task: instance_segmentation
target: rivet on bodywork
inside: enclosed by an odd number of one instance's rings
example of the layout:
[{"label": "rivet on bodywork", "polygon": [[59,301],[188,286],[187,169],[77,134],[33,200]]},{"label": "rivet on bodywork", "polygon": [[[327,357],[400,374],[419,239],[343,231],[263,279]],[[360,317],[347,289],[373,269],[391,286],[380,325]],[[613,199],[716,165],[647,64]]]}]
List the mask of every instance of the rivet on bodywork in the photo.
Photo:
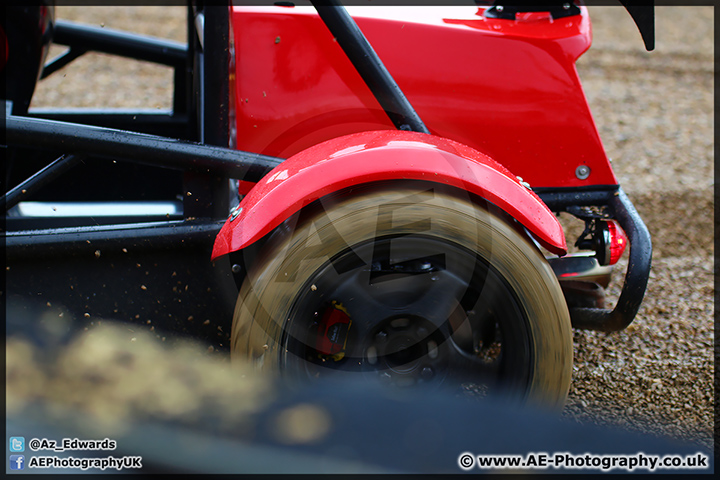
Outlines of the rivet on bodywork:
[{"label": "rivet on bodywork", "polygon": [[230,220],[232,221],[236,219],[242,211],[243,210],[242,208],[238,206],[232,212],[230,216]]},{"label": "rivet on bodywork", "polygon": [[589,177],[590,173],[590,168],[585,165],[581,165],[576,168],[575,174],[578,179],[583,180],[587,179]]},{"label": "rivet on bodywork", "polygon": [[522,177],[518,176],[516,177],[519,183],[526,188],[526,189],[531,190],[531,188],[529,183],[524,181]]}]

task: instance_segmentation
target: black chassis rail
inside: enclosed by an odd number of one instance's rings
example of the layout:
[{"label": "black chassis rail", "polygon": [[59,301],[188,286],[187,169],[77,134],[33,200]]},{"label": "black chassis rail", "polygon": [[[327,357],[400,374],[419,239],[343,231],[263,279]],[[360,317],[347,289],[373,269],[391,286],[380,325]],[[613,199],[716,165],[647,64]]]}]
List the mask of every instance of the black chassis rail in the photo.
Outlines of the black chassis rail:
[{"label": "black chassis rail", "polygon": [[652,251],[652,244],[649,231],[632,203],[620,186],[610,186],[605,188],[585,189],[540,189],[536,192],[553,212],[563,211],[572,206],[607,206],[611,217],[617,220],[627,235],[630,243],[629,260],[623,287],[619,298],[613,310],[592,308],[570,308],[570,314],[573,328],[610,332],[622,330],[633,321],[638,311],[645,293],[651,267]]},{"label": "black chassis rail", "polygon": [[[184,188],[197,190],[219,201],[210,211],[185,211],[185,217],[211,217],[203,226],[193,222],[185,226],[174,224],[168,229],[161,223],[134,228],[120,225],[113,234],[106,228],[67,232],[73,239],[63,238],[61,231],[16,232],[5,236],[8,258],[32,255],[36,247],[46,247],[56,241],[60,244],[76,245],[77,234],[126,239],[147,236],[148,231],[159,231],[166,241],[174,238],[179,242],[198,227],[207,235],[219,229],[220,212],[227,212],[226,202],[217,193],[226,177],[257,181],[283,159],[223,148],[229,144],[228,95],[226,77],[229,33],[227,7],[199,8],[189,3],[188,8],[188,38],[197,39],[193,18],[203,16],[205,45],[192,41],[187,47],[157,40],[133,37],[121,33],[59,23],[59,41],[71,47],[67,55],[48,65],[47,72],[52,72],[87,51],[94,50],[157,62],[175,67],[174,109],[185,124],[185,137],[194,137],[188,133],[196,125],[196,142],[102,127],[102,117],[83,117],[94,122],[94,126],[58,121],[73,118],[46,111],[43,118],[18,117],[6,114],[7,144],[70,152],[7,193],[0,200],[7,210],[86,156],[105,157],[187,171]],[[577,328],[605,331],[621,330],[632,322],[643,298],[649,274],[652,248],[649,232],[624,192],[619,187],[582,192],[556,191],[537,192],[553,211],[561,211],[569,206],[606,205],[627,233],[631,243],[630,261],[620,299],[613,310],[580,308],[571,309],[572,325]],[[350,16],[338,2],[332,2],[331,6],[316,4],[319,14],[388,114],[398,129],[429,132]],[[174,114],[156,123],[178,123],[178,116]],[[127,125],[116,116],[108,115],[112,123]],[[183,72],[183,60],[187,69]]]}]

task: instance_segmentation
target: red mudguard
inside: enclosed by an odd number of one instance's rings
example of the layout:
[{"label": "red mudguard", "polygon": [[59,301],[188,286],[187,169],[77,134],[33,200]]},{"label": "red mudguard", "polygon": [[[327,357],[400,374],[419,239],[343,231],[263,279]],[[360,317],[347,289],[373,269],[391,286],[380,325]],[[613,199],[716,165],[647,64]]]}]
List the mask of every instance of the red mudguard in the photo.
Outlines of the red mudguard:
[{"label": "red mudguard", "polygon": [[213,259],[248,246],[264,236],[301,208],[326,195],[357,184],[400,179],[421,180],[451,185],[485,198],[512,216],[531,232],[541,245],[553,253],[564,255],[567,251],[563,229],[554,215],[540,199],[504,167],[486,155],[457,142],[436,136],[402,131],[376,131],[353,134],[327,141],[307,149],[291,157],[270,172],[243,199],[238,208],[225,224],[216,239],[212,255]]}]

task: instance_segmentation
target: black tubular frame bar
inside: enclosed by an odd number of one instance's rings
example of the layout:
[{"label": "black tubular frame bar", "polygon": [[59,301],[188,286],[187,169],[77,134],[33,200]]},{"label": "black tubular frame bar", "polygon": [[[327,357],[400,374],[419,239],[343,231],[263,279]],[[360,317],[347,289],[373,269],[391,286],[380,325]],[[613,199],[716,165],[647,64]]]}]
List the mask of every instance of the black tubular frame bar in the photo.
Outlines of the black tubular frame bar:
[{"label": "black tubular frame bar", "polygon": [[617,220],[627,235],[630,245],[628,265],[621,294],[613,310],[593,308],[570,308],[571,323],[574,328],[610,332],[623,330],[633,321],[638,311],[645,293],[650,272],[652,256],[652,245],[650,233],[630,200],[621,187],[614,187],[591,190],[566,190],[552,191],[548,190],[536,192],[552,211],[561,211],[570,206],[609,206],[611,217]]},{"label": "black tubular frame bar", "polygon": [[6,232],[4,239],[7,258],[14,260],[29,258],[35,259],[49,257],[60,254],[65,255],[86,251],[90,243],[93,249],[105,249],[130,244],[134,246],[141,245],[143,248],[161,250],[181,247],[185,248],[205,244],[219,233],[224,220],[172,220],[168,221],[87,226],[82,226],[36,230],[22,230]]},{"label": "black tubular frame bar", "polygon": [[135,34],[109,29],[78,24],[72,22],[56,20],[53,32],[53,43],[70,47],[68,51],[51,61],[43,67],[41,78],[45,78],[84,54],[88,52],[97,52],[150,62],[174,68],[175,88],[173,106],[174,113],[178,114],[187,112],[185,68],[188,54],[188,49],[187,45],[169,40]]},{"label": "black tubular frame bar", "polygon": [[[70,50],[77,48],[84,51],[94,51],[166,65],[175,68],[184,68],[188,50],[187,45],[169,40],[120,31],[111,29],[78,24],[68,21],[56,20],[53,34],[53,43],[70,47]],[[43,72],[44,78],[56,70],[53,61],[45,66]]]},{"label": "black tubular frame bar", "polygon": [[209,173],[256,182],[276,166],[284,159],[253,153],[169,138],[113,129],[11,115],[6,115],[6,141],[8,145],[29,146],[51,150],[70,151],[77,154],[84,154],[179,170],[188,170],[200,173]]},{"label": "black tubular frame bar", "polygon": [[336,0],[316,0],[311,2],[321,18],[375,97],[395,126],[401,130],[409,130],[424,133],[430,133],[404,94],[355,22],[344,7]]},{"label": "black tubular frame bar", "polygon": [[[204,5],[199,1],[188,6],[188,19],[194,22],[188,22],[188,43],[190,51],[189,59],[192,63],[192,107],[197,123],[196,137],[201,144],[222,147],[231,146],[230,132],[229,103],[230,54],[229,50],[230,38],[230,9],[229,2],[224,5]],[[185,190],[192,192],[192,197],[183,196],[183,209],[185,217],[202,217],[225,218],[230,210],[229,200],[232,194],[227,177],[220,172],[199,173],[195,170],[185,171],[183,181]]]},{"label": "black tubular frame bar", "polygon": [[9,191],[0,198],[0,205],[9,210],[25,198],[32,196],[37,191],[50,182],[85,159],[85,155],[65,154],[60,157]]}]

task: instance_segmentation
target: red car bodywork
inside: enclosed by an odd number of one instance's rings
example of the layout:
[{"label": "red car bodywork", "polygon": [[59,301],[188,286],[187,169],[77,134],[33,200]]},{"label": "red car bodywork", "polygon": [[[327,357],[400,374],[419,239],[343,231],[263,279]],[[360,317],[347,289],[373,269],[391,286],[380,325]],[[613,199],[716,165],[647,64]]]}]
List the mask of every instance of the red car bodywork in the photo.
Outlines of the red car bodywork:
[{"label": "red car bodywork", "polygon": [[266,234],[299,209],[322,196],[356,184],[395,179],[421,180],[452,185],[487,199],[508,213],[528,228],[545,247],[556,253],[566,253],[566,246],[563,231],[553,214],[537,196],[520,184],[516,178],[501,165],[484,155],[466,146],[450,140],[421,133],[388,130],[376,132],[364,132],[331,140],[298,153],[274,169],[253,188],[240,204],[241,212],[226,223],[215,241],[213,258],[246,247]]},{"label": "red car bodywork", "polygon": [[[301,153],[279,166],[265,180],[283,170],[288,177],[282,187],[263,181],[241,202],[242,211],[234,222],[228,222],[219,236],[213,254],[214,258],[252,243],[304,205],[321,195],[358,183],[400,178],[433,179],[472,191],[492,201],[519,220],[546,247],[559,254],[567,250],[560,225],[541,201],[514,177],[518,176],[533,187],[584,187],[617,184],[594,123],[575,68],[575,60],[591,45],[591,26],[585,7],[581,14],[555,20],[543,12],[519,14],[516,21],[484,18],[484,7],[360,7],[348,9],[433,136],[415,136],[405,146],[437,149],[436,135],[468,146],[460,156],[469,159],[466,172],[440,168],[432,155],[422,155],[412,162],[410,152],[396,165],[399,150],[388,145],[375,151],[371,160],[359,142],[345,163],[327,161],[349,146],[345,135],[369,131],[394,130],[394,126],[312,7],[235,7],[232,12],[232,29],[236,54],[234,79],[236,146],[240,149],[286,158]],[[578,166],[589,167],[588,177],[575,175]],[[326,141],[324,148],[300,152]],[[260,203],[265,204],[262,215],[255,214]]]}]

